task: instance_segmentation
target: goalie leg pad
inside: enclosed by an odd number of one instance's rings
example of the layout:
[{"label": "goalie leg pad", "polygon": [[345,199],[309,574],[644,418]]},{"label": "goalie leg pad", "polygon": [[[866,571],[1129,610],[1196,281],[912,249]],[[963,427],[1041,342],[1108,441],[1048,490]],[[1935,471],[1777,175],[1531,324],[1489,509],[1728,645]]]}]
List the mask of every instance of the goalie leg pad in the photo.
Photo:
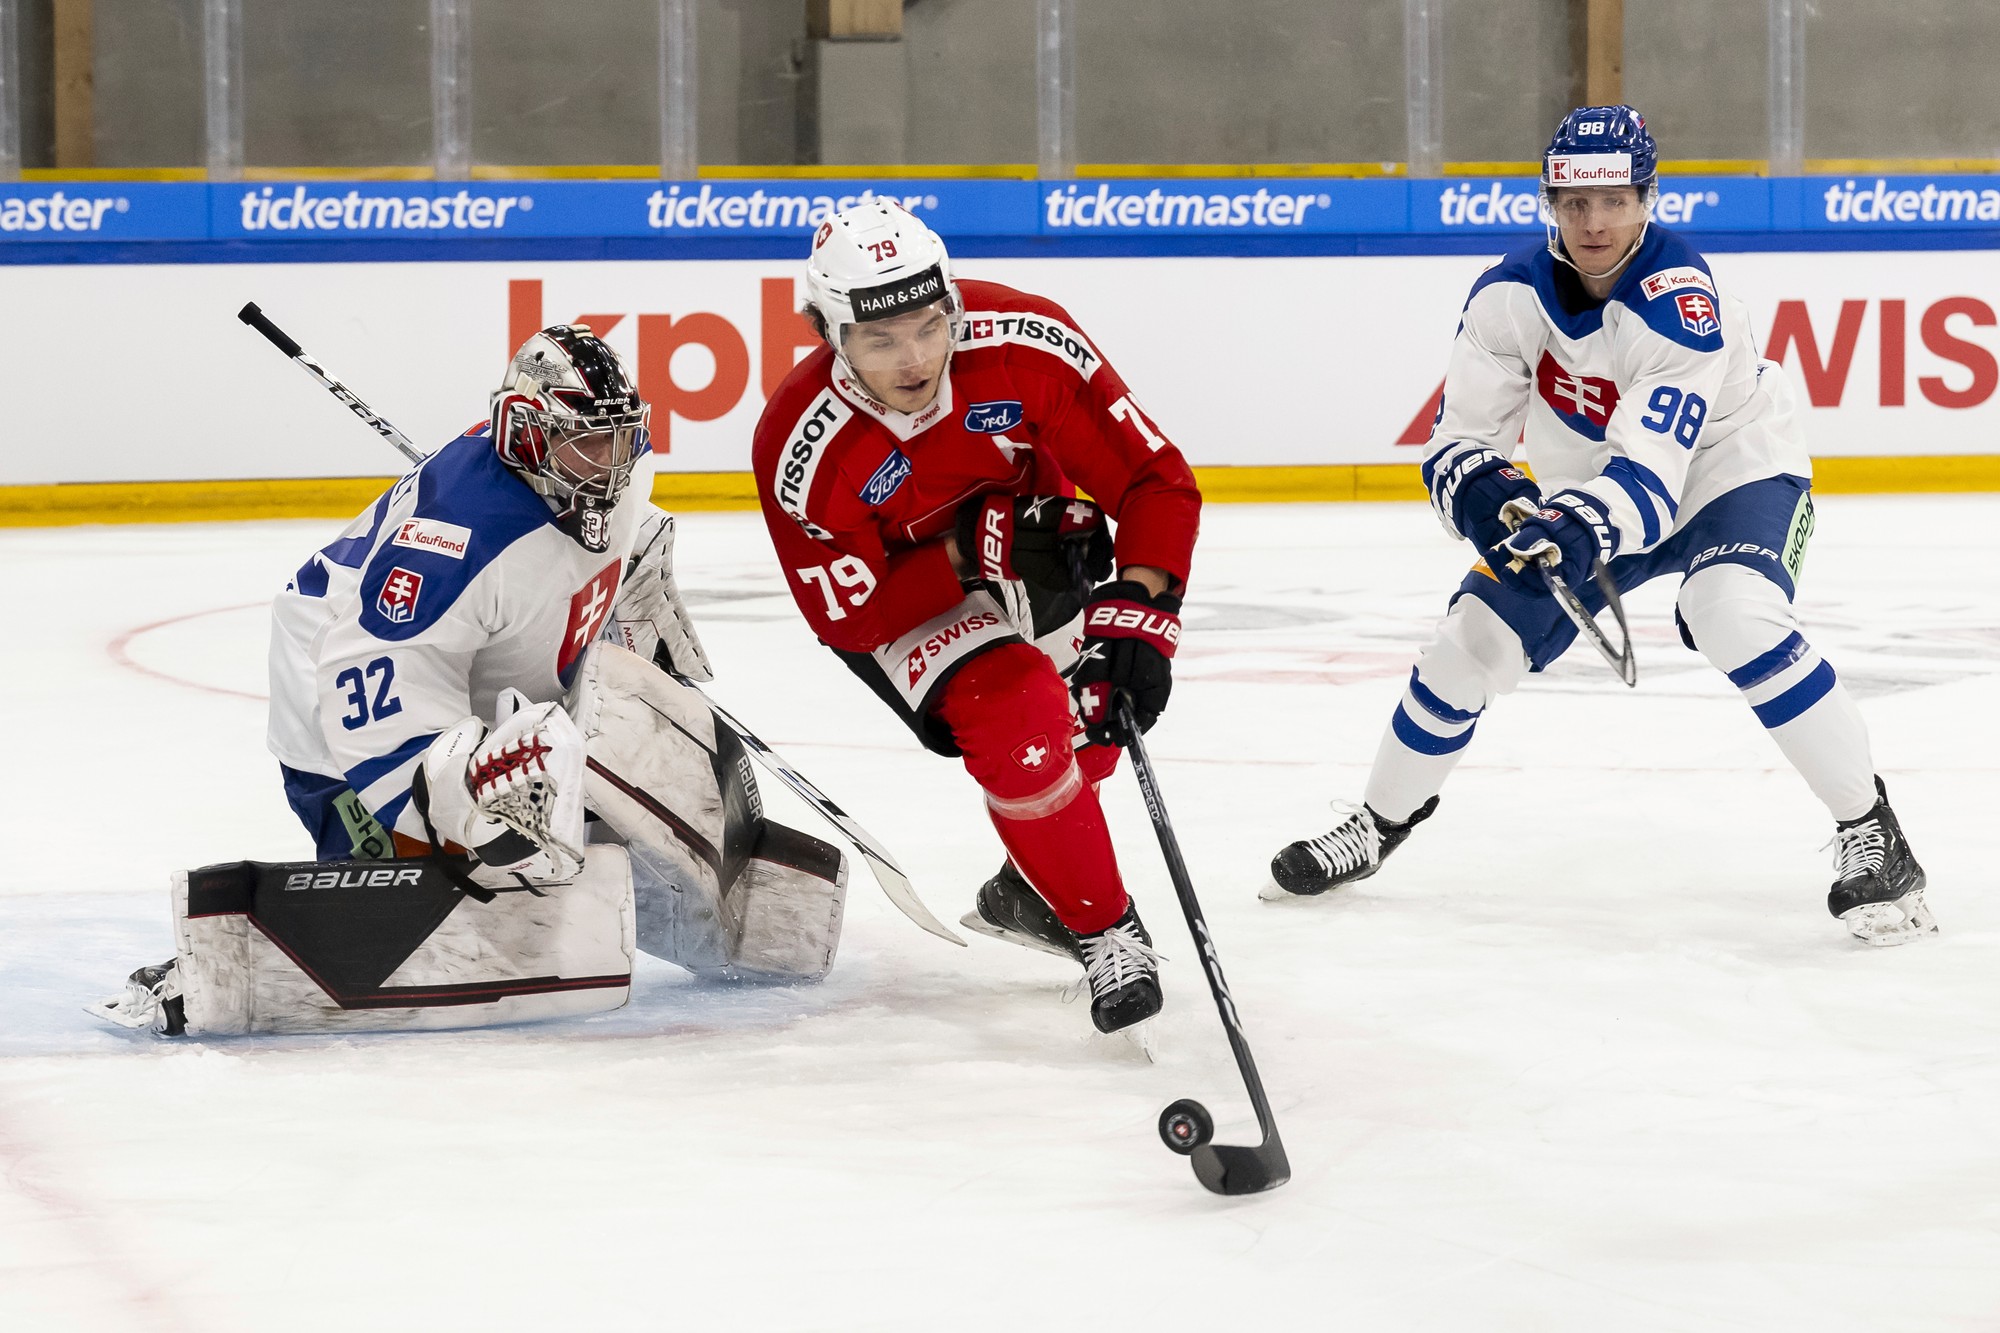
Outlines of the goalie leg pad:
[{"label": "goalie leg pad", "polygon": [[437,857],[342,864],[237,862],[176,874],[173,889],[178,974],[189,1033],[206,1034],[472,1028],[617,1009],[629,998],[634,935],[630,866],[622,848],[594,846],[575,881],[548,889],[497,893],[489,903],[469,897]]},{"label": "goalie leg pad", "polygon": [[817,981],[830,969],[842,924],[847,877],[845,857],[832,845],[765,819],[749,758],[733,734],[717,726],[703,697],[624,648],[601,642],[588,649],[568,704],[586,743],[585,800],[601,821],[595,837],[625,843],[633,860],[639,948],[703,975],[750,980]]}]

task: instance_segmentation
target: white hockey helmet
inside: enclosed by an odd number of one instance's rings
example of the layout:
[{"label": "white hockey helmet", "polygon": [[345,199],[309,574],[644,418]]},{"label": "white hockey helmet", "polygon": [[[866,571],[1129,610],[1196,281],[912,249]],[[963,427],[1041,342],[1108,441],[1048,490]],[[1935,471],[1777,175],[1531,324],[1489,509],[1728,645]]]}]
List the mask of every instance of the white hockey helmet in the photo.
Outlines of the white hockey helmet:
[{"label": "white hockey helmet", "polygon": [[610,513],[627,487],[639,457],[649,451],[650,406],[641,399],[616,352],[583,325],[555,325],[531,335],[511,361],[501,386],[490,395],[492,440],[500,458],[549,504],[563,530],[591,551],[604,551],[608,542]]},{"label": "white hockey helmet", "polygon": [[838,212],[816,230],[807,267],[807,303],[818,312],[835,353],[849,371],[844,340],[854,325],[893,317],[940,302],[954,327],[963,309],[943,239],[917,216],[890,200],[872,200]]}]

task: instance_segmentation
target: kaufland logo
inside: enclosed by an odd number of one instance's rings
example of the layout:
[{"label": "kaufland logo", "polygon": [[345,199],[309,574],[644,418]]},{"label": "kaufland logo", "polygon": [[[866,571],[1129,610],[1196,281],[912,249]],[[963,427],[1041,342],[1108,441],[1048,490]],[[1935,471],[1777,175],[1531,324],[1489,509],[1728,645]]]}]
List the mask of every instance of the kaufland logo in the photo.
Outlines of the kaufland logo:
[{"label": "kaufland logo", "polygon": [[900,204],[909,212],[938,209],[936,195],[879,195],[870,188],[853,195],[797,194],[775,193],[759,187],[747,193],[716,189],[712,183],[702,183],[697,190],[684,191],[679,183],[651,191],[646,200],[646,224],[651,229],[681,231],[763,229],[807,230],[829,222],[838,212],[879,200]]},{"label": "kaufland logo", "polygon": [[1548,159],[1548,183],[1552,186],[1616,185],[1632,184],[1631,155],[1627,153],[1555,155]]}]

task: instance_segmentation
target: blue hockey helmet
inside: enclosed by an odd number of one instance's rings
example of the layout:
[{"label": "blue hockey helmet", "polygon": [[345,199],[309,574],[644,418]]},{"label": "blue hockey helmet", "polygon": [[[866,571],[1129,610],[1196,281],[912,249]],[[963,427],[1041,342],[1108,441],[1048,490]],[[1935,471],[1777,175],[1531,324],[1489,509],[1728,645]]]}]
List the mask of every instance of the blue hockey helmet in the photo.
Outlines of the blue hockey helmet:
[{"label": "blue hockey helmet", "polygon": [[1629,185],[1635,187],[1644,216],[1637,235],[1622,257],[1602,277],[1616,272],[1635,255],[1644,240],[1657,194],[1658,149],[1640,114],[1628,105],[1582,106],[1565,115],[1543,154],[1540,187],[1549,253],[1559,261],[1575,267],[1562,242],[1552,192],[1567,188]]},{"label": "blue hockey helmet", "polygon": [[1566,114],[1542,156],[1541,182],[1544,188],[1589,185],[1635,185],[1644,190],[1656,180],[1658,160],[1657,146],[1639,112],[1627,105],[1580,107]]}]

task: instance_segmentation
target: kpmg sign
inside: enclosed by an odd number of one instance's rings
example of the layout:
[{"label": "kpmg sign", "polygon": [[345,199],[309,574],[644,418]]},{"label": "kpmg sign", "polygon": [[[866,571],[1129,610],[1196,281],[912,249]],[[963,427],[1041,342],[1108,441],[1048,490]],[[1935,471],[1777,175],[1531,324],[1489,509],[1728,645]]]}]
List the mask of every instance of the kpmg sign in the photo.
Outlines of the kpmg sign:
[{"label": "kpmg sign", "polygon": [[[1545,226],[1534,176],[1436,179],[1309,177],[1099,179],[1061,182],[981,179],[902,180],[337,182],[240,183],[61,182],[0,185],[0,255],[30,263],[37,243],[188,241],[311,244],[388,240],[601,239],[800,240],[839,210],[877,200],[909,210],[949,237],[1031,241],[1153,238],[1169,244],[1196,237],[1405,238],[1387,243],[1418,251],[1442,238],[1495,234],[1496,249]],[[2000,176],[1782,177],[1662,177],[1654,220],[1696,233],[1781,234],[1861,232],[1893,249],[1896,235],[1954,229],[2000,231]]]}]

